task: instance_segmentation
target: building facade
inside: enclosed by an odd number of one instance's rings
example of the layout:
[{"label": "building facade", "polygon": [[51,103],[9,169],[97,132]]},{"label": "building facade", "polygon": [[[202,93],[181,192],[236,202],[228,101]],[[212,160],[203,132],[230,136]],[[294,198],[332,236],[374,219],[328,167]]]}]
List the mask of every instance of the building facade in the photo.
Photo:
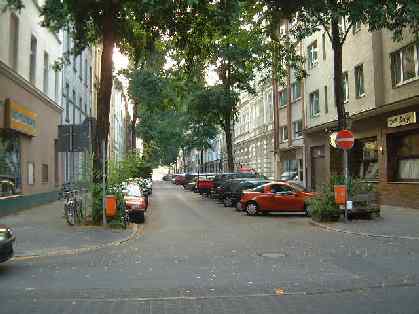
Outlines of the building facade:
[{"label": "building facade", "polygon": [[[349,127],[355,135],[355,144],[349,155],[351,175],[376,184],[379,192],[381,204],[419,208],[419,202],[416,196],[419,191],[419,126],[417,118],[419,110],[419,47],[416,36],[406,31],[402,41],[395,43],[390,32],[386,30],[370,32],[362,25],[355,25],[349,34],[343,48],[343,84],[345,107],[349,115]],[[328,36],[321,32],[317,32],[303,42],[307,60],[306,69],[309,75],[304,81],[305,133],[305,149],[307,182],[310,189],[317,190],[334,175],[342,172],[342,151],[333,147],[333,138],[337,123],[337,115],[334,103],[333,82],[333,52]]]},{"label": "building facade", "polygon": [[[93,54],[92,47],[84,50],[78,55],[70,55],[68,63],[64,64],[62,74],[62,99],[63,111],[61,117],[61,125],[80,125],[88,118],[92,116],[93,112],[92,108],[93,90],[93,73],[92,62]],[[64,182],[76,182],[81,179],[89,153],[87,152],[65,152],[61,153],[63,162],[62,164],[64,176]],[[70,53],[74,47],[74,44],[68,29],[63,32],[63,49],[64,53]]]},{"label": "building facade", "polygon": [[274,169],[273,138],[273,114],[274,112],[272,87],[258,89],[257,95],[242,94],[240,101],[237,121],[234,126],[233,146],[235,167],[237,171],[241,168],[248,168],[253,169],[257,172],[273,179],[275,171]]},{"label": "building facade", "polygon": [[[2,41],[0,48],[0,179],[2,183],[9,182],[11,187],[9,191],[2,189],[2,196],[10,194],[21,194],[25,196],[32,196],[34,201],[41,202],[56,197],[56,191],[62,180],[59,164],[59,155],[56,148],[57,130],[62,110],[61,103],[61,73],[53,69],[53,63],[62,55],[61,42],[59,35],[41,27],[40,7],[36,1],[23,1],[25,7],[20,12],[13,12],[6,10],[0,12],[0,37]],[[26,205],[36,204],[26,197]]]}]

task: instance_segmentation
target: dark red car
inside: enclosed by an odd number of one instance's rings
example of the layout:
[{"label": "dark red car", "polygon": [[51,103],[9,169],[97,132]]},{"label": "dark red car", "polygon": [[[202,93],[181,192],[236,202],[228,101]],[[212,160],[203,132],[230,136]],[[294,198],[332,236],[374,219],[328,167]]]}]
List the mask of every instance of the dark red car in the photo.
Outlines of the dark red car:
[{"label": "dark red car", "polygon": [[308,215],[309,214],[306,202],[307,199],[315,195],[314,193],[308,192],[302,187],[300,185],[288,182],[272,182],[250,190],[244,191],[240,200],[242,210],[246,211],[248,215],[255,215],[260,212],[304,212]]}]

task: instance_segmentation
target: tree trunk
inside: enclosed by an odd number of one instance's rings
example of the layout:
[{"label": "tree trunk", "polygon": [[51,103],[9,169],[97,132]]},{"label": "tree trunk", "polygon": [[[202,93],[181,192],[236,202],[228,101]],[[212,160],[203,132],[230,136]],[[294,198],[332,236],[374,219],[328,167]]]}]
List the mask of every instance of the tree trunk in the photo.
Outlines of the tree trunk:
[{"label": "tree trunk", "polygon": [[337,18],[332,19],[331,28],[332,46],[334,53],[334,84],[335,104],[337,109],[338,121],[338,129],[341,130],[346,128],[346,113],[344,101],[343,96],[343,92],[342,62],[342,46],[339,29],[338,20]]},{"label": "tree trunk", "polygon": [[98,99],[97,118],[97,125],[93,143],[94,156],[93,165],[93,182],[99,184],[102,182],[102,160],[104,156],[102,156],[102,145],[103,141],[107,147],[109,128],[109,120],[110,102],[113,82],[112,73],[112,56],[115,43],[114,32],[114,10],[112,2],[110,2],[110,6],[106,12],[103,21],[103,49],[101,59],[101,75]]},{"label": "tree trunk", "polygon": [[228,115],[228,119],[227,120],[226,118],[224,131],[226,136],[226,143],[227,157],[228,171],[230,172],[234,172],[234,164],[232,139],[231,120],[230,115]]}]

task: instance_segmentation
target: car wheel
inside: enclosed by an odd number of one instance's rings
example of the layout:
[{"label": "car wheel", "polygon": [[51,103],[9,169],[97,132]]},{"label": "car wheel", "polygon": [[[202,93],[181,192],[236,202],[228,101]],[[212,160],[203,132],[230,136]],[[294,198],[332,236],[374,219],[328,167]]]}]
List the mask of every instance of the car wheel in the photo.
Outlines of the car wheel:
[{"label": "car wheel", "polygon": [[230,207],[232,206],[232,202],[231,198],[227,197],[224,199],[223,205],[224,203],[224,207]]},{"label": "car wheel", "polygon": [[258,212],[258,207],[257,203],[253,202],[249,202],[248,204],[247,202],[246,209],[246,213],[250,216],[255,216]]}]

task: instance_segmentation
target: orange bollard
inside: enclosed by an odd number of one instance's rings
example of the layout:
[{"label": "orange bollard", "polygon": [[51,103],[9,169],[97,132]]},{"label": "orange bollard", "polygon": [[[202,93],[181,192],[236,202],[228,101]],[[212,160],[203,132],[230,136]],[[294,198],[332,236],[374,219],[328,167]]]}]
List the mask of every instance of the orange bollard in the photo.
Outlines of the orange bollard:
[{"label": "orange bollard", "polygon": [[106,212],[106,216],[111,218],[116,216],[117,214],[117,197],[114,195],[107,195],[105,198]]}]

